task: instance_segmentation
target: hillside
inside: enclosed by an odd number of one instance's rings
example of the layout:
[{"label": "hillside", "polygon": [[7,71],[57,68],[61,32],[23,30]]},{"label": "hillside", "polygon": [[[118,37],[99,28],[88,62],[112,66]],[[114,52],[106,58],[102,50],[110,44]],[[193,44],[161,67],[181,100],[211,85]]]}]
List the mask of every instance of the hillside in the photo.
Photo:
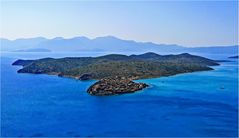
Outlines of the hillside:
[{"label": "hillside", "polygon": [[176,55],[167,55],[163,56],[153,53],[147,53],[140,55],[130,55],[130,56],[115,54],[108,55],[92,58],[94,57],[70,57],[57,59],[51,58],[47,58],[36,60],[18,60],[13,63],[13,65],[21,65],[24,67],[17,72],[21,73],[50,74],[58,74],[59,76],[63,76],[76,78],[80,78],[84,74],[90,74],[90,79],[101,79],[107,77],[122,76],[135,79],[139,79],[157,77],[174,75],[180,73],[192,72],[197,71],[208,70],[212,70],[209,66],[218,65],[215,61],[205,58],[188,54],[187,53]]}]

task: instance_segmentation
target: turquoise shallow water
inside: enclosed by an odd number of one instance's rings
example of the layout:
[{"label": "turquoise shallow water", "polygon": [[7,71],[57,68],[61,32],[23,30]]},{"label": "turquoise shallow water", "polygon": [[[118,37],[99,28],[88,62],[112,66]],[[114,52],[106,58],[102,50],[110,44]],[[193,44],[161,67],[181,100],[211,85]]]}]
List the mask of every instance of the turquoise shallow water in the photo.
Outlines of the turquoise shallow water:
[{"label": "turquoise shallow water", "polygon": [[[10,65],[17,58],[37,58],[32,55],[20,55],[14,56],[5,54],[1,59],[1,135],[4,136],[98,136],[208,136],[215,137],[232,136],[236,137],[238,132],[237,118],[238,114],[238,70],[237,61],[221,63],[221,66],[213,67],[216,70],[175,75],[176,76],[139,80],[137,81],[148,83],[150,87],[137,93],[117,96],[95,97],[87,94],[86,89],[95,81],[86,81],[84,82],[71,79],[48,75],[20,74],[16,72],[20,67]],[[64,55],[56,55],[59,57]]]}]

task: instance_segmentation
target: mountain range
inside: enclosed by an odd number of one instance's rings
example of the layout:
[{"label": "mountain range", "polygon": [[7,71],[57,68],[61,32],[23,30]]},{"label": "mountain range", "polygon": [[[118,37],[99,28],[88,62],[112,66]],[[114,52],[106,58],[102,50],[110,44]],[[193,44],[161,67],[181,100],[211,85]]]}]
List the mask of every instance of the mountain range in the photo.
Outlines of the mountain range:
[{"label": "mountain range", "polygon": [[150,42],[138,42],[131,40],[125,40],[117,38],[113,36],[107,36],[103,37],[99,37],[92,39],[85,37],[77,37],[66,39],[61,37],[57,37],[52,39],[48,39],[43,37],[41,37],[22,39],[10,40],[2,38],[0,39],[1,45],[1,51],[16,52],[51,52],[49,51],[56,52],[81,52],[85,51],[87,52],[91,51],[98,52],[146,52],[169,53],[193,52],[202,53],[216,54],[220,53],[233,54],[238,54],[238,45],[228,46],[221,46],[199,47],[186,47],[174,44],[158,44]]}]

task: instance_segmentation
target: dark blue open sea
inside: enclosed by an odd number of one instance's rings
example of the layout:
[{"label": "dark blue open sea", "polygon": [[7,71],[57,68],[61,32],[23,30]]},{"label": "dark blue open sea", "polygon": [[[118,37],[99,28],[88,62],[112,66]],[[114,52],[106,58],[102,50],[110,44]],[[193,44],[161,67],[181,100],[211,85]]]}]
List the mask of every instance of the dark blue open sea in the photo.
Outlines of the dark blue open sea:
[{"label": "dark blue open sea", "polygon": [[[37,55],[26,53],[21,54],[11,53],[6,53],[1,55],[1,133],[2,137],[12,136],[17,137],[25,137],[34,136],[38,137],[51,136],[85,136],[89,137],[100,136],[136,136],[143,136],[148,137],[152,136],[171,137],[181,136],[214,137],[236,137],[238,133],[238,63],[236,59],[231,62],[223,62],[220,66],[212,67],[216,70],[183,74],[168,77],[140,80],[137,81],[148,83],[150,87],[137,93],[117,96],[96,97],[87,94],[86,89],[95,81],[81,81],[49,75],[19,74],[16,72],[20,67],[11,65],[16,59],[21,58],[25,59],[45,57],[62,57],[67,55],[62,54],[50,55],[45,54],[41,55]],[[225,57],[218,55],[208,56],[219,59],[225,59]],[[66,56],[85,56],[86,54],[69,54]],[[101,54],[93,54],[95,56]]]}]

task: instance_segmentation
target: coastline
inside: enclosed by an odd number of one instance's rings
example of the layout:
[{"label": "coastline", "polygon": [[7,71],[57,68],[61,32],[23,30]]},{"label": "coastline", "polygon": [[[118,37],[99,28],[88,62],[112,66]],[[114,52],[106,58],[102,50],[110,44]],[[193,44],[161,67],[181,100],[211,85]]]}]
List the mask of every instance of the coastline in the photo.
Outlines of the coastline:
[{"label": "coastline", "polygon": [[140,55],[134,55],[126,56],[128,55],[111,54],[93,58],[88,58],[86,57],[82,58],[72,57],[56,59],[52,58],[46,58],[35,60],[23,60],[19,59],[15,61],[12,65],[20,65],[23,67],[16,72],[21,73],[44,74],[67,78],[84,81],[87,80],[96,80],[97,82],[89,87],[87,90],[88,93],[92,95],[111,95],[118,94],[133,93],[144,88],[148,87],[148,84],[135,81],[137,80],[150,79],[154,78],[167,77],[185,73],[191,73],[201,71],[207,71],[214,70],[211,66],[219,66],[220,64],[213,60],[198,56],[185,53],[180,54],[176,55],[168,55],[162,56],[152,52],[148,52]]}]

